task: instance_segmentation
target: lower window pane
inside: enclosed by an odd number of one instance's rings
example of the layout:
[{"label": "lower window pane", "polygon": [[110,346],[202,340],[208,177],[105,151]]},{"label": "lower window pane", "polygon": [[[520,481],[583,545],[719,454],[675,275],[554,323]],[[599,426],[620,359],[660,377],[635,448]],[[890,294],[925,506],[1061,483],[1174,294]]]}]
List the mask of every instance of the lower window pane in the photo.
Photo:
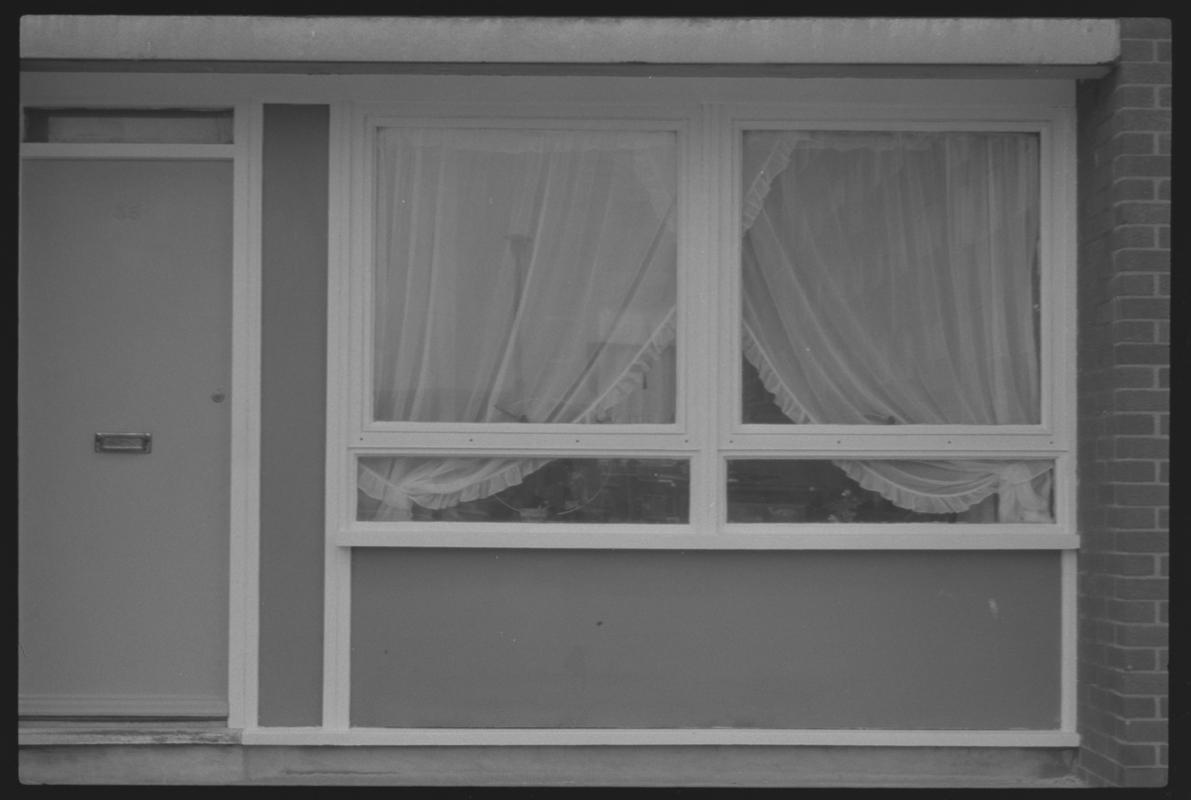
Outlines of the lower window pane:
[{"label": "lower window pane", "polygon": [[689,461],[672,459],[620,458],[466,457],[362,457],[358,463],[357,521],[416,521],[626,523],[686,523],[689,519]]},{"label": "lower window pane", "polygon": [[1036,460],[891,460],[887,459],[843,460],[806,459],[802,460],[729,460],[728,465],[728,522],[887,523],[924,522],[943,523],[1053,523],[1053,462]]}]

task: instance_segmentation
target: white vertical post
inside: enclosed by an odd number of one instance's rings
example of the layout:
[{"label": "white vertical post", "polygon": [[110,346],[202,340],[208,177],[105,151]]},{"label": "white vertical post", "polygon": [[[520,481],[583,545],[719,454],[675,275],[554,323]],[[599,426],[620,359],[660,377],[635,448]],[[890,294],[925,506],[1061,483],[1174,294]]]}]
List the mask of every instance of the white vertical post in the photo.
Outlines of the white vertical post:
[{"label": "white vertical post", "polygon": [[261,219],[262,109],[259,103],[241,103],[234,109],[232,316],[232,336],[230,406],[230,448],[228,626],[228,728],[251,728],[257,725],[259,618],[259,553],[261,341]]},{"label": "white vertical post", "polygon": [[351,494],[348,487],[350,458],[347,449],[350,391],[352,368],[347,354],[352,333],[350,274],[351,266],[350,195],[352,160],[350,107],[343,103],[331,104],[329,155],[328,270],[328,298],[326,472],[324,622],[323,729],[345,729],[349,727],[351,549],[337,544],[336,537],[348,510],[344,506]]},{"label": "white vertical post", "polygon": [[1078,615],[1077,608],[1078,550],[1065,550],[1060,553],[1061,584],[1060,607],[1060,634],[1061,638],[1060,655],[1061,672],[1060,677],[1060,730],[1075,733],[1077,724]]},{"label": "white vertical post", "polygon": [[716,193],[714,167],[716,160],[714,134],[708,122],[715,114],[711,106],[701,105],[695,124],[688,127],[689,145],[685,150],[678,189],[684,213],[679,245],[679,351],[688,372],[685,386],[686,430],[697,448],[692,461],[689,487],[691,529],[700,534],[711,534],[719,530],[720,508],[715,423],[718,400],[718,381],[714,371],[714,356],[718,347],[718,308],[714,300],[719,250],[716,223]]},{"label": "white vertical post", "polygon": [[[1053,432],[1066,453],[1056,459],[1056,510],[1067,531],[1078,534],[1078,501],[1076,483],[1077,455],[1077,336],[1076,313],[1077,283],[1077,223],[1076,204],[1077,156],[1075,108],[1067,105],[1056,113],[1053,128],[1053,169],[1048,173],[1054,182],[1054,218],[1051,232],[1054,260],[1053,303],[1042,305],[1054,307],[1057,317],[1051,327],[1055,341],[1051,380],[1053,387]],[[1061,728],[1066,731],[1076,731],[1078,723],[1078,549],[1062,552],[1061,583],[1062,632],[1061,661]]]},{"label": "white vertical post", "polygon": [[708,419],[715,445],[717,516],[716,523],[722,528],[727,519],[727,460],[721,457],[721,447],[730,442],[731,432],[740,424],[741,386],[740,306],[739,213],[739,147],[730,109],[722,104],[708,104],[705,121],[711,150],[708,157],[712,170],[709,175],[713,219],[711,225],[715,238],[712,292],[720,299],[716,306],[715,354],[721,372],[714,384],[718,405]]}]

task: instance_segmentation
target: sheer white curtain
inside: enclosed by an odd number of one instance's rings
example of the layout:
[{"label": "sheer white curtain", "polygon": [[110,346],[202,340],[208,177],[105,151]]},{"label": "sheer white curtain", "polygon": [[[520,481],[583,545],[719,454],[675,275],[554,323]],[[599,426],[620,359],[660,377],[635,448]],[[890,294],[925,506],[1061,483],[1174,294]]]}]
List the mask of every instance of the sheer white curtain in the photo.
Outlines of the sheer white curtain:
[{"label": "sheer white curtain", "polygon": [[[390,128],[379,132],[377,149],[373,375],[375,419],[447,422],[632,423],[672,421],[676,281],[675,194],[675,139],[671,133]],[[487,496],[515,484],[548,461],[540,459],[440,459],[426,465],[396,458],[359,468],[360,491],[381,503],[380,518],[405,519],[412,503],[437,509]]]},{"label": "sheer white curtain", "polygon": [[[757,132],[746,134],[743,224],[743,351],[792,422],[824,424],[946,424],[997,425],[1038,423],[1039,407],[1037,324],[1038,160],[1036,136],[1015,133]],[[903,508],[930,513],[963,512],[997,492],[1001,521],[1049,520],[1050,462],[963,461],[891,462],[856,460],[834,462],[854,479]]]}]

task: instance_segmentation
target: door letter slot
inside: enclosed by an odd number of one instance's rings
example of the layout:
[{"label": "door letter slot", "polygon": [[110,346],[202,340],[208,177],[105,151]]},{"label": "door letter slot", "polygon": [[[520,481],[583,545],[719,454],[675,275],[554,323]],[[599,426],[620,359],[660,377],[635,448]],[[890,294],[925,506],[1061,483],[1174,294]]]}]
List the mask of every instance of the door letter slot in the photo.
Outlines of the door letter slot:
[{"label": "door letter slot", "polygon": [[147,433],[96,433],[94,440],[94,450],[98,453],[121,453],[146,454],[151,453],[152,435]]}]

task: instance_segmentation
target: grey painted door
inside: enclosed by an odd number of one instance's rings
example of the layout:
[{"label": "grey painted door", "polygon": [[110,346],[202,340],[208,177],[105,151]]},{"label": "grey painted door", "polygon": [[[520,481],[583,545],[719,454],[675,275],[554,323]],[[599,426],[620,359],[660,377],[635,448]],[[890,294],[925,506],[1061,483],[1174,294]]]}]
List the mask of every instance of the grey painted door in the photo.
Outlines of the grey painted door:
[{"label": "grey painted door", "polygon": [[[226,715],[228,505],[232,166],[227,161],[31,160],[23,164],[19,325],[19,677],[22,713],[29,715],[218,716]],[[96,453],[93,446],[96,432],[151,433],[149,454]]]}]

